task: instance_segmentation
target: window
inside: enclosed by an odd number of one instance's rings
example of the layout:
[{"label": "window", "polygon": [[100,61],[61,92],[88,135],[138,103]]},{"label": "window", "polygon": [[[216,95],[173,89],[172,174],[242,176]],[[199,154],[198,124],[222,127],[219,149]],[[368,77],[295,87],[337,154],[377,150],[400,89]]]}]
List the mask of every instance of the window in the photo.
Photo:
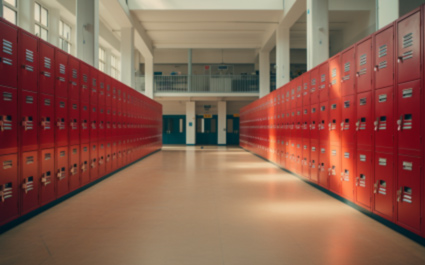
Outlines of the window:
[{"label": "window", "polygon": [[38,36],[44,40],[47,41],[48,35],[48,10],[37,3],[35,3],[34,13],[35,25],[35,35]]},{"label": "window", "polygon": [[17,0],[3,0],[3,17],[8,21],[16,25],[17,25]]},{"label": "window", "polygon": [[60,44],[60,48],[69,53],[71,53],[71,27],[66,23],[62,21],[59,22],[59,26]]},{"label": "window", "polygon": [[99,47],[99,70],[102,70],[100,71],[105,72],[105,50],[103,48]]},{"label": "window", "polygon": [[119,79],[120,75],[119,66],[119,61],[118,61],[116,56],[112,55],[111,56],[111,76],[116,79]]}]

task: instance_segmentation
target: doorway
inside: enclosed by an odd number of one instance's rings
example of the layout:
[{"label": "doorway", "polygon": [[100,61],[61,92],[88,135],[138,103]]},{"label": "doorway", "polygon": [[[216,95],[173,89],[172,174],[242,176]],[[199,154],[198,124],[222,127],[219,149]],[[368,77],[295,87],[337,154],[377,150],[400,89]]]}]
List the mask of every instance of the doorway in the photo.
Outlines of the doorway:
[{"label": "doorway", "polygon": [[199,145],[217,145],[218,139],[217,126],[218,124],[217,119],[217,115],[209,115],[211,116],[206,115],[202,116],[198,115],[197,117],[196,124],[196,144]]},{"label": "doorway", "polygon": [[226,140],[227,145],[235,145],[239,146],[239,117],[235,117],[234,115],[227,115],[226,132],[227,130],[226,137],[227,137]]},{"label": "doorway", "polygon": [[163,144],[186,144],[186,130],[185,126],[186,122],[186,116],[184,115],[164,115],[163,118]]}]

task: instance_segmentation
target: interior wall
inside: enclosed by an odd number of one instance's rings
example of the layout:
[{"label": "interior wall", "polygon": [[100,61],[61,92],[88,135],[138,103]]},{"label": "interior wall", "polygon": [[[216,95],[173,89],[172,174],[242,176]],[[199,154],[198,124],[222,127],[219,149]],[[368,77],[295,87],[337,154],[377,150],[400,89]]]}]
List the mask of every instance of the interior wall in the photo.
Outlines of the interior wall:
[{"label": "interior wall", "polygon": [[376,13],[374,7],[373,10],[371,10],[365,14],[364,14],[362,18],[358,20],[360,22],[352,23],[344,29],[343,34],[343,46],[341,50],[345,49],[362,39],[375,32],[376,30]]},{"label": "interior wall", "polygon": [[[162,75],[169,75],[174,72],[183,75],[187,75],[188,71],[187,64],[154,64],[154,72],[162,72]],[[239,75],[243,73],[250,74],[255,73],[255,64],[225,64],[233,66],[233,75]],[[192,74],[197,75],[204,75],[204,74],[208,75],[210,71],[204,68],[207,66],[211,66],[211,64],[192,64]]]},{"label": "interior wall", "polygon": [[414,9],[425,3],[425,0],[399,0],[399,15],[402,16],[408,13]]},{"label": "interior wall", "polygon": [[[254,64],[256,58],[255,49],[192,49],[192,63],[197,64]],[[154,49],[154,64],[188,64],[188,49]]]},{"label": "interior wall", "polygon": [[[186,101],[170,101],[168,100],[164,101],[158,100],[163,106],[163,115],[186,115]],[[202,115],[207,114],[218,115],[218,101],[196,101],[196,115]],[[238,114],[240,109],[254,101],[252,99],[247,101],[227,101],[227,106],[226,110],[228,115]],[[204,107],[204,105],[211,105],[211,108],[207,111]]]}]

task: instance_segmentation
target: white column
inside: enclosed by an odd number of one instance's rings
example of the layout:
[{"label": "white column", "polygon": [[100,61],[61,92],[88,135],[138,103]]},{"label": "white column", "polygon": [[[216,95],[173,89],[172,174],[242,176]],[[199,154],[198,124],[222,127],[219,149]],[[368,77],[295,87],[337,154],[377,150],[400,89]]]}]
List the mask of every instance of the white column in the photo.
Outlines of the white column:
[{"label": "white column", "polygon": [[307,70],[310,70],[316,66],[323,62],[329,58],[329,30],[328,7],[328,0],[307,0]]},{"label": "white column", "polygon": [[276,87],[280,87],[290,81],[290,29],[283,25],[279,25],[276,30]]},{"label": "white column", "polygon": [[270,52],[268,51],[260,51],[259,56],[259,75],[260,81],[259,79],[260,89],[260,93],[259,97],[261,98],[270,93]]},{"label": "white column", "polygon": [[227,117],[227,102],[223,101],[219,101],[218,104],[218,145],[226,145],[227,141],[227,133],[226,129]]},{"label": "white column", "polygon": [[99,62],[99,19],[99,0],[76,0],[76,48],[77,50],[76,54],[78,58],[95,67],[98,68]]},{"label": "white column", "polygon": [[3,17],[3,0],[0,0],[0,17],[4,18]]},{"label": "white column", "polygon": [[195,145],[196,141],[196,106],[195,102],[186,102],[186,144],[189,145]]},{"label": "white column", "polygon": [[145,95],[148,97],[153,99],[154,95],[154,70],[153,65],[154,67],[153,61],[153,57],[147,56],[143,59],[145,59],[144,65],[145,71]]},{"label": "white column", "polygon": [[135,87],[135,81],[134,74],[135,76],[134,65],[134,27],[128,28],[121,28],[121,81],[129,86],[133,88]]},{"label": "white column", "polygon": [[105,73],[109,75],[111,75],[111,58],[112,52],[110,48],[106,48],[108,49],[105,49]]},{"label": "white column", "polygon": [[49,26],[48,39],[51,44],[57,47],[62,48],[60,47],[59,46],[59,29],[60,13],[59,9],[49,9],[49,18],[48,22]]},{"label": "white column", "polygon": [[[19,1],[18,4],[18,26],[31,33],[34,34],[34,22],[35,24],[34,17],[34,9],[35,1],[33,0],[28,0],[24,1]],[[3,9],[3,4],[2,7]]]},{"label": "white column", "polygon": [[377,18],[377,29],[380,29],[384,27],[395,20],[398,19],[399,15],[399,0],[376,0]]}]

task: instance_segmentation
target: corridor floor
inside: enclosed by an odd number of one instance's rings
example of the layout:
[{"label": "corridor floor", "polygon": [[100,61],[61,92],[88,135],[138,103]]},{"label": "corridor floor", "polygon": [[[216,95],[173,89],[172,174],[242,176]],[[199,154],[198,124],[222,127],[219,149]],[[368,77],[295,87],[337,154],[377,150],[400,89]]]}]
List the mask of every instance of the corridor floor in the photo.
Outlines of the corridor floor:
[{"label": "corridor floor", "polygon": [[183,147],[171,146],[137,163],[1,235],[0,240],[0,264],[87,264],[196,265],[268,265],[299,264],[363,265],[368,264],[425,264],[425,248],[357,211],[257,157],[241,149],[221,147]]}]

